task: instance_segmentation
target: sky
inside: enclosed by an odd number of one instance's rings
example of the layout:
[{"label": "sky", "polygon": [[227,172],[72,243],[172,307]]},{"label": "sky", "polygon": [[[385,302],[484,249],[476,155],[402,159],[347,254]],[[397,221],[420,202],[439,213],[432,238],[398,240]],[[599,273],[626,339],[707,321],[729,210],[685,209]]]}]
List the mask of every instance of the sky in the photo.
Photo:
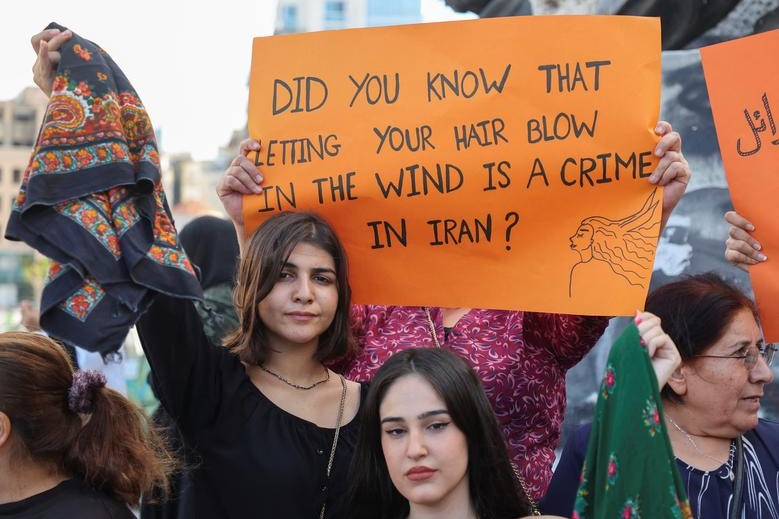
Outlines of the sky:
[{"label": "sky", "polygon": [[[149,113],[162,149],[169,153],[191,153],[196,160],[208,160],[216,157],[219,147],[226,144],[233,130],[243,127],[246,119],[252,38],[272,35],[277,4],[276,0],[220,0],[212,2],[184,2],[168,0],[135,0],[129,3],[84,5],[77,8],[74,3],[60,0],[21,1],[10,14],[7,8],[0,38],[0,100],[14,99],[26,86],[33,86],[31,69],[35,58],[29,39],[53,20],[103,47],[119,66],[133,85]],[[440,0],[421,0],[424,21],[438,21],[468,18],[452,11]]]}]

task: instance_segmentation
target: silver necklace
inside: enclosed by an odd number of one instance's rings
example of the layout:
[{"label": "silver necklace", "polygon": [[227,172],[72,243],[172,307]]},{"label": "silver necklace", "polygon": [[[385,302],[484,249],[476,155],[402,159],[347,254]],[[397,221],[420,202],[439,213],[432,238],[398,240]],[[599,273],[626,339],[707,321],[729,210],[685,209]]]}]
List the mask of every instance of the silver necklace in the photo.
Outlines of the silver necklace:
[{"label": "silver necklace", "polygon": [[288,385],[296,389],[303,390],[310,390],[321,384],[322,384],[328,381],[330,377],[330,370],[326,368],[326,375],[324,379],[315,382],[311,384],[306,386],[300,385],[290,381],[284,377],[272,371],[261,364],[258,364],[258,367],[269,374]]},{"label": "silver necklace", "polygon": [[731,442],[728,459],[724,462],[712,456],[701,451],[692,437],[692,435],[678,425],[670,416],[666,415],[669,422],[681,433],[685,436],[698,454],[707,458],[715,462],[720,466],[724,464],[728,471],[728,477],[732,482],[735,478],[732,468],[732,459],[734,451],[734,445],[732,441]]}]

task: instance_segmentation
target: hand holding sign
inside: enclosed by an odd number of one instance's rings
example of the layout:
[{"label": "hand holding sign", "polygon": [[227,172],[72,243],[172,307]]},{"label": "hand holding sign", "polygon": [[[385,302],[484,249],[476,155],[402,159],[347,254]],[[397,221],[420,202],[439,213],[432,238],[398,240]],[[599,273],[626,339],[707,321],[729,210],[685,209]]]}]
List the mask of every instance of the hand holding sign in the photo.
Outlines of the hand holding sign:
[{"label": "hand holding sign", "polygon": [[216,189],[217,194],[228,216],[233,222],[239,234],[239,242],[243,243],[244,233],[243,204],[243,195],[258,194],[262,192],[261,184],[264,179],[256,166],[247,157],[249,153],[259,151],[261,146],[259,142],[252,139],[245,139],[239,146],[239,153],[232,161],[218,183]]},{"label": "hand holding sign", "polygon": [[731,225],[726,245],[725,258],[739,268],[748,272],[749,265],[755,265],[768,259],[766,255],[762,252],[762,245],[750,234],[755,231],[755,226],[749,221],[735,211],[730,211],[725,214],[725,220]]},{"label": "hand holding sign", "polygon": [[655,156],[659,158],[659,163],[649,178],[650,183],[664,186],[661,223],[661,227],[664,227],[671,213],[683,195],[691,177],[691,171],[689,165],[682,152],[682,139],[678,132],[673,131],[670,123],[663,121],[659,121],[654,130],[656,135],[660,136],[660,140],[657,144],[654,151]]}]

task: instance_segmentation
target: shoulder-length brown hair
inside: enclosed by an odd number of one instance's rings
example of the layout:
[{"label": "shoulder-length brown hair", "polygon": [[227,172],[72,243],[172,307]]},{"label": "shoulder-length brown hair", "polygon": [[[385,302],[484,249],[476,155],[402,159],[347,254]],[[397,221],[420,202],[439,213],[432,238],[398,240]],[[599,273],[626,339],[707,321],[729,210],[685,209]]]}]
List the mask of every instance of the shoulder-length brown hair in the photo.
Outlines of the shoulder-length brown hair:
[{"label": "shoulder-length brown hair", "polygon": [[323,362],[330,362],[345,356],[350,348],[352,340],[349,318],[351,291],[348,279],[348,264],[345,250],[332,228],[322,217],[310,212],[281,212],[266,220],[252,235],[243,252],[238,271],[238,277],[233,299],[239,319],[239,328],[225,337],[224,345],[239,355],[241,360],[249,364],[260,364],[267,358],[268,352],[266,326],[259,317],[258,304],[271,292],[292,252],[298,244],[305,243],[318,247],[332,256],[335,265],[338,302],[333,322],[320,337],[316,358]]}]

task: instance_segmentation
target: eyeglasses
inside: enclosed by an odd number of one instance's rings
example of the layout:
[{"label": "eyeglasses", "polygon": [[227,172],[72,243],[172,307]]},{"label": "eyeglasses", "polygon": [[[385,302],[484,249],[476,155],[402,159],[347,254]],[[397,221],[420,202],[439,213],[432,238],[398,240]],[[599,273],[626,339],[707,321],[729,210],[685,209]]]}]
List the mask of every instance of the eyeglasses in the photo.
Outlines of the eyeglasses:
[{"label": "eyeglasses", "polygon": [[728,356],[718,355],[697,355],[694,357],[734,359],[742,359],[745,366],[749,371],[756,366],[759,355],[763,358],[768,366],[771,366],[774,355],[778,348],[772,344],[767,344],[759,348],[755,346],[750,347],[744,355],[732,355]]}]

